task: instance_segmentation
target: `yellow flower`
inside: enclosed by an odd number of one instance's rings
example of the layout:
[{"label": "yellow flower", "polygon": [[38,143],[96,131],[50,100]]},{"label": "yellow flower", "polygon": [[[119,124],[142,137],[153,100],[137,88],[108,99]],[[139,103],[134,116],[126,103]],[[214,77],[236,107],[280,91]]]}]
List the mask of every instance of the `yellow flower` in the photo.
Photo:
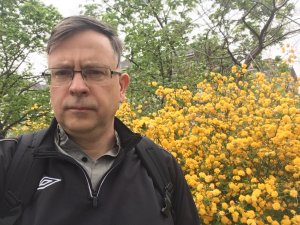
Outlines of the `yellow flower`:
[{"label": "yellow flower", "polygon": [[291,197],[296,198],[297,198],[298,194],[298,192],[294,189],[289,191],[291,192],[289,193]]},{"label": "yellow flower", "polygon": [[204,180],[206,180],[204,181],[208,183],[211,182],[213,180],[213,176],[209,175],[208,175],[206,176],[205,176]]},{"label": "yellow flower", "polygon": [[243,170],[239,170],[238,173],[239,176],[245,176],[245,172]]},{"label": "yellow flower", "polygon": [[252,201],[252,199],[250,195],[246,195],[245,197],[245,201],[250,204]]},{"label": "yellow flower", "polygon": [[236,73],[237,71],[237,67],[236,66],[232,66],[231,71],[232,73]]},{"label": "yellow flower", "polygon": [[247,224],[250,225],[256,225],[257,224],[255,220],[253,219],[247,219]]},{"label": "yellow flower", "polygon": [[225,202],[222,203],[222,208],[226,210],[227,208],[228,210],[228,204]]},{"label": "yellow flower", "polygon": [[240,195],[239,198],[240,203],[241,202],[245,200],[245,196],[244,195]]},{"label": "yellow flower", "polygon": [[212,192],[213,195],[216,196],[220,195],[221,193],[222,192],[218,189],[214,189]]},{"label": "yellow flower", "polygon": [[238,222],[239,214],[239,213],[235,211],[236,212],[234,212],[231,214],[233,219],[233,222],[236,222],[234,223]]},{"label": "yellow flower", "polygon": [[251,178],[251,183],[258,183],[258,182],[257,178],[253,177],[255,178]]},{"label": "yellow flower", "polygon": [[153,81],[152,83],[151,81],[151,85],[154,87],[156,87],[157,86],[157,82]]},{"label": "yellow flower", "polygon": [[246,217],[251,219],[255,218],[255,212],[252,210],[250,210],[246,212]]},{"label": "yellow flower", "polygon": [[281,220],[281,225],[291,225],[292,223],[289,217],[285,215],[283,216],[283,220]]},{"label": "yellow flower", "polygon": [[220,173],[220,169],[219,168],[215,168],[214,171],[215,174],[219,174]]},{"label": "yellow flower", "polygon": [[277,198],[278,196],[278,192],[277,191],[273,191],[271,194],[271,195],[273,198]]},{"label": "yellow flower", "polygon": [[277,211],[277,209],[278,211],[281,207],[279,202],[276,202],[272,204],[272,208]]},{"label": "yellow flower", "polygon": [[251,169],[247,167],[246,169],[246,173],[247,175],[251,175],[252,174],[252,170]]},{"label": "yellow flower", "polygon": [[269,223],[272,223],[273,220],[271,216],[267,216],[266,218]]},{"label": "yellow flower", "polygon": [[244,67],[242,70],[242,73],[246,73],[247,71],[246,67],[245,69]]},{"label": "yellow flower", "polygon": [[230,219],[229,221],[228,217],[224,216],[221,216],[221,220],[222,224],[231,224]]}]

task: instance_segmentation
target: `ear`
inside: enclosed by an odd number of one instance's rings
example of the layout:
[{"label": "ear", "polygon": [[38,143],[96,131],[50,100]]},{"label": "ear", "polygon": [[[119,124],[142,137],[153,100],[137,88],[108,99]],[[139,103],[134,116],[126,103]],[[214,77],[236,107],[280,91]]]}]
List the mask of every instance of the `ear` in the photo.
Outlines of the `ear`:
[{"label": "ear", "polygon": [[119,81],[120,85],[120,102],[123,102],[125,99],[126,95],[126,91],[128,88],[130,82],[130,78],[128,74],[126,73],[122,73],[124,74],[120,75]]}]

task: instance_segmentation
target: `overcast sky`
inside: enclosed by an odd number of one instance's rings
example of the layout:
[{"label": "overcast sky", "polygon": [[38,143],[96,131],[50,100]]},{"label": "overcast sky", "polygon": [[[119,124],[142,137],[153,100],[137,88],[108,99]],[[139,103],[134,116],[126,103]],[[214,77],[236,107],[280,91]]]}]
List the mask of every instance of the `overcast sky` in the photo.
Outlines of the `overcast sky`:
[{"label": "overcast sky", "polygon": [[[47,5],[51,4],[57,8],[62,15],[66,17],[66,16],[77,15],[80,13],[80,9],[79,5],[82,4],[86,4],[87,0],[40,0],[43,2]],[[300,77],[300,35],[296,35],[298,36],[284,42],[287,44],[287,43],[294,47],[295,51],[296,49],[297,57],[298,57],[296,62],[295,68],[296,66],[297,73]],[[274,48],[274,47],[270,48],[264,52],[264,57],[268,58],[272,57],[272,58],[277,55],[281,55],[280,47],[279,46]],[[296,4],[296,15],[300,15],[300,0],[293,0]]]},{"label": "overcast sky", "polygon": [[40,0],[45,3],[43,4],[49,5],[51,4],[56,7],[63,16],[78,15],[80,11],[79,6],[81,4],[85,4],[86,2],[86,0]]}]

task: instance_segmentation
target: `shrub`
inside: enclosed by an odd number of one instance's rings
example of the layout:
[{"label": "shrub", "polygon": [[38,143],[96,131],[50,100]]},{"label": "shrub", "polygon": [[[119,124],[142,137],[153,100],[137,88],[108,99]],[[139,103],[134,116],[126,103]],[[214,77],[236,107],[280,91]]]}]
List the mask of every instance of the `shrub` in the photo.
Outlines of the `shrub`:
[{"label": "shrub", "polygon": [[133,130],[149,137],[167,149],[176,157],[184,172],[188,183],[191,188],[200,216],[204,224],[300,224],[299,200],[300,174],[300,118],[298,85],[288,73],[282,73],[277,76],[269,77],[260,72],[250,74],[244,66],[241,68],[233,67],[231,76],[227,77],[220,74],[211,73],[208,79],[198,84],[197,91],[193,93],[186,87],[175,89],[158,87],[156,93],[164,102],[164,106],[158,111],[145,116],[142,115],[142,106],[133,107],[126,103],[119,109],[118,116],[126,122]]}]

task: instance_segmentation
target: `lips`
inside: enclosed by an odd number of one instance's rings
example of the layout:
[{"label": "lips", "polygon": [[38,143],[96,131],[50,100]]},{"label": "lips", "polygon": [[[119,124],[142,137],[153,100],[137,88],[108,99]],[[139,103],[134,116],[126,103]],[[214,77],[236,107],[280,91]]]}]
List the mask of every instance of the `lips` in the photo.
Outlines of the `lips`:
[{"label": "lips", "polygon": [[71,110],[93,110],[91,108],[85,107],[71,107],[67,109]]},{"label": "lips", "polygon": [[73,112],[85,112],[94,111],[92,109],[86,108],[72,108],[68,109],[68,111]]},{"label": "lips", "polygon": [[84,99],[77,100],[73,100],[64,102],[62,102],[63,110],[69,111],[67,110],[74,111],[93,111],[97,110],[97,105],[91,101],[89,101],[86,99]]},{"label": "lips", "polygon": [[88,111],[95,110],[94,107],[86,106],[68,106],[64,108],[67,110],[82,111]]}]

